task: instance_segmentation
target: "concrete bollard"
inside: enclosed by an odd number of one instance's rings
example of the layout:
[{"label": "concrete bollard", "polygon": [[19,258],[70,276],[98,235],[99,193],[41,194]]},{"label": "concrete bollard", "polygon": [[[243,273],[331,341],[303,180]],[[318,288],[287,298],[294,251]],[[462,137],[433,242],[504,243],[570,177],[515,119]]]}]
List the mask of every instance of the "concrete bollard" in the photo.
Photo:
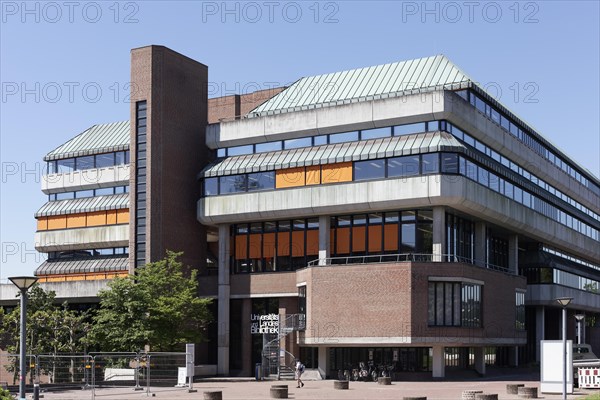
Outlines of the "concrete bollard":
[{"label": "concrete bollard", "polygon": [[536,387],[519,387],[518,389],[518,393],[517,393],[519,398],[537,398],[538,396],[538,388]]},{"label": "concrete bollard", "polygon": [[475,395],[475,400],[498,400],[498,394],[479,393]]},{"label": "concrete bollard", "polygon": [[270,396],[271,398],[280,399],[287,399],[288,397],[288,385],[272,385],[270,389]]},{"label": "concrete bollard", "polygon": [[345,390],[349,389],[349,381],[341,381],[338,380],[334,381],[334,389],[341,390]]},{"label": "concrete bollard", "polygon": [[391,385],[391,377],[378,377],[378,384],[381,385]]},{"label": "concrete bollard", "polygon": [[483,393],[483,391],[481,390],[466,390],[462,392],[462,396],[461,399],[464,400],[475,400],[475,395]]},{"label": "concrete bollard", "polygon": [[524,387],[524,384],[507,384],[506,386],[507,394],[518,394],[518,388],[520,387]]},{"label": "concrete bollard", "polygon": [[204,393],[203,391],[203,396],[204,400],[222,400],[222,391],[205,391]]}]

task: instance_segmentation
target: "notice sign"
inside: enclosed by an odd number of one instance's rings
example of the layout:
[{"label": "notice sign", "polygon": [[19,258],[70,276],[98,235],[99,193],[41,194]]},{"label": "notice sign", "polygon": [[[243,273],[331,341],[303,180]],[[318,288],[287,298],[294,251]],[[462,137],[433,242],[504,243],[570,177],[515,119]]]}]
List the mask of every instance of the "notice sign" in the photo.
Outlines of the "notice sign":
[{"label": "notice sign", "polygon": [[251,314],[251,334],[279,334],[279,314],[269,314],[265,315],[255,314]]}]

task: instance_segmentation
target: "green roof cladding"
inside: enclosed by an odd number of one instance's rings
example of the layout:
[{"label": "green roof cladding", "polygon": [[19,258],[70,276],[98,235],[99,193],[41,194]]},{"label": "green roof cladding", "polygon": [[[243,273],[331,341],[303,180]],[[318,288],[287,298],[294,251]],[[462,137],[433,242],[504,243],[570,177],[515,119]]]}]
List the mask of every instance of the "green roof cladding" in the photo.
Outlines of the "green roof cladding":
[{"label": "green roof cladding", "polygon": [[111,123],[94,125],[70,140],[50,152],[44,157],[44,161],[50,161],[60,159],[125,150],[129,150],[130,140],[130,125],[129,121],[122,121]]},{"label": "green roof cladding", "polygon": [[302,78],[280,93],[256,108],[249,113],[248,117],[259,116],[355,102],[399,96],[409,93],[433,90],[466,88],[470,86],[471,79],[443,55],[430,57],[338,72]]},{"label": "green roof cladding", "polygon": [[401,136],[308,147],[295,149],[235,156],[213,162],[199,174],[205,178],[212,177],[290,168],[335,163],[364,160],[440,151],[452,151],[461,150],[465,148],[454,136],[445,132],[428,132]]}]

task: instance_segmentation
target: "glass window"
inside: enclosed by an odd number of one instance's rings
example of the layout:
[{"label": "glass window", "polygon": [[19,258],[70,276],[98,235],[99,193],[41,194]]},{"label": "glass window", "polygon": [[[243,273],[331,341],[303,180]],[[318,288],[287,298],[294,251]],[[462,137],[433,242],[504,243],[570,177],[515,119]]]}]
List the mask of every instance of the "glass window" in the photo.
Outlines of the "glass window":
[{"label": "glass window", "polygon": [[219,148],[221,149],[217,149],[217,156],[218,158],[222,158],[226,157],[226,152],[227,152],[225,148]]},{"label": "glass window", "polygon": [[487,187],[489,184],[489,175],[488,171],[481,167],[479,167],[478,170],[478,182],[483,185]]},{"label": "glass window", "polygon": [[469,135],[465,133],[464,135],[464,139],[465,143],[469,145],[474,147],[475,145],[475,139]]},{"label": "glass window", "polygon": [[478,175],[478,167],[472,162],[468,160],[466,160],[466,176],[470,179],[477,181]]},{"label": "glass window", "polygon": [[409,134],[425,132],[426,131],[425,122],[421,122],[417,123],[409,124],[394,126],[393,131],[394,136],[400,136]]},{"label": "glass window", "polygon": [[353,225],[355,226],[366,225],[367,218],[366,214],[359,214],[353,216]]},{"label": "glass window", "polygon": [[401,253],[411,253],[415,252],[416,238],[416,223],[403,223],[402,225],[401,232],[402,236],[401,240],[402,244],[402,248]]},{"label": "glass window", "polygon": [[390,158],[387,161],[388,177],[414,176],[419,174],[419,158],[418,154],[413,156],[404,156],[400,157]]},{"label": "glass window", "polygon": [[478,96],[476,96],[475,103],[475,107],[481,112],[485,114],[485,102]]},{"label": "glass window", "polygon": [[286,221],[288,220],[284,221],[279,221],[278,224],[278,229],[280,232],[283,231],[289,231],[291,230],[291,226],[290,221]]},{"label": "glass window", "polygon": [[328,143],[327,140],[327,135],[319,135],[321,136],[317,136],[313,137],[313,141],[315,146],[322,145],[324,145]]},{"label": "glass window", "polygon": [[64,192],[62,193],[57,193],[56,196],[56,200],[73,199],[74,197],[74,192]]},{"label": "glass window", "polygon": [[49,174],[53,174],[58,172],[58,167],[57,169],[56,161],[51,161],[47,163],[47,173]]},{"label": "glass window", "polygon": [[262,152],[277,151],[281,150],[282,148],[282,142],[280,141],[273,141],[275,142],[260,143],[255,145],[255,149],[256,153]]},{"label": "glass window", "polygon": [[75,192],[75,198],[82,198],[93,197],[94,195],[94,190],[81,190],[83,191],[79,191]]},{"label": "glass window", "polygon": [[352,132],[347,132],[334,134],[330,134],[329,137],[329,142],[330,144],[347,142],[357,141],[358,139],[358,131],[350,131]]},{"label": "glass window", "polygon": [[241,192],[246,192],[246,175],[232,175],[230,176],[223,176],[219,178],[220,194],[234,193]]},{"label": "glass window", "polygon": [[240,146],[232,147],[228,148],[228,156],[242,155],[245,154],[252,154],[253,152],[253,145],[242,145],[244,146]]},{"label": "glass window", "polygon": [[58,173],[69,173],[74,171],[75,165],[75,160],[74,158],[71,158],[67,159],[57,160],[57,167]]},{"label": "glass window", "polygon": [[103,168],[116,165],[115,164],[115,153],[102,153],[104,154],[100,154],[96,155],[96,167],[99,168]]},{"label": "glass window", "polygon": [[383,220],[382,215],[381,213],[372,213],[368,215],[369,220],[369,224],[372,225],[377,224],[381,224]]},{"label": "glass window", "polygon": [[293,221],[293,230],[305,230],[306,226],[306,223],[304,219],[296,219],[294,220]]},{"label": "glass window", "polygon": [[362,130],[361,133],[361,139],[364,140],[380,138],[385,137],[390,137],[391,135],[391,127],[385,127],[381,128],[377,128],[366,130]]},{"label": "glass window", "polygon": [[76,169],[79,170],[83,170],[90,169],[94,168],[95,163],[94,162],[94,156],[84,156],[82,157],[77,157],[76,160]]},{"label": "glass window", "polygon": [[112,187],[108,187],[110,188],[104,188],[96,189],[95,191],[95,195],[98,196],[106,195],[110,195],[114,194],[114,188]]},{"label": "glass window", "polygon": [[423,154],[421,157],[422,174],[430,174],[439,172],[439,153],[430,153],[428,154]]},{"label": "glass window", "polygon": [[218,195],[218,186],[219,178],[215,177],[211,178],[208,178],[204,180],[204,194],[205,196],[209,196]]},{"label": "glass window", "polygon": [[495,123],[500,124],[500,115],[495,109],[491,109],[491,118]]},{"label": "glass window", "polygon": [[385,223],[397,223],[399,220],[399,213],[397,212],[386,212],[385,215]]},{"label": "glass window", "polygon": [[318,229],[319,227],[319,219],[317,218],[311,218],[307,220],[307,225],[308,229]]},{"label": "glass window", "polygon": [[345,227],[350,226],[351,222],[351,216],[341,216],[337,217],[337,226],[340,227]]},{"label": "glass window", "polygon": [[378,179],[385,178],[385,160],[380,159],[378,160],[358,161],[354,163],[354,180],[358,181],[361,180]]},{"label": "glass window", "polygon": [[458,155],[454,153],[442,153],[442,167],[441,171],[444,173],[457,173],[459,172],[458,167]]},{"label": "glass window", "polygon": [[285,140],[284,143],[284,149],[292,149],[297,148],[308,147],[312,146],[312,138],[310,137],[304,137],[306,138],[291,139]]},{"label": "glass window", "polygon": [[125,164],[129,164],[130,162],[130,152],[131,151],[128,150],[124,151],[124,158],[125,158],[124,162]]},{"label": "glass window", "polygon": [[269,171],[267,172],[252,173],[247,175],[248,183],[248,191],[264,190],[275,189],[275,171]]}]

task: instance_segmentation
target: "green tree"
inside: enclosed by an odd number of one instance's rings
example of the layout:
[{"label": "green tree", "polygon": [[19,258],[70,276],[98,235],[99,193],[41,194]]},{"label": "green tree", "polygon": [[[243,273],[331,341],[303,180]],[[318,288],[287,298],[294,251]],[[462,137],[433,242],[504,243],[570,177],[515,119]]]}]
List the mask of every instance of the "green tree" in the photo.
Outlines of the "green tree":
[{"label": "green tree", "polygon": [[[29,290],[27,310],[27,334],[26,341],[28,354],[53,354],[82,352],[84,348],[84,337],[89,329],[89,325],[86,321],[86,314],[69,310],[66,303],[61,306],[55,305],[55,292],[43,290],[37,283]],[[0,312],[0,347],[10,353],[16,355],[19,351],[20,319],[20,305],[11,312],[5,315],[3,308]],[[15,357],[12,363],[6,367],[9,372],[13,372],[15,381],[18,370],[16,366],[17,358]],[[50,378],[54,379],[56,371],[56,365],[51,365]]]},{"label": "green tree", "polygon": [[181,350],[184,343],[198,343],[205,339],[205,328],[212,318],[208,306],[212,300],[199,298],[197,292],[197,277],[195,269],[188,273],[179,259],[182,253],[167,251],[165,258],[136,270],[136,275],[115,279],[109,283],[109,289],[99,292],[100,307],[94,317],[89,339],[91,343],[104,351],[137,351],[149,345],[152,350],[161,351]]}]

